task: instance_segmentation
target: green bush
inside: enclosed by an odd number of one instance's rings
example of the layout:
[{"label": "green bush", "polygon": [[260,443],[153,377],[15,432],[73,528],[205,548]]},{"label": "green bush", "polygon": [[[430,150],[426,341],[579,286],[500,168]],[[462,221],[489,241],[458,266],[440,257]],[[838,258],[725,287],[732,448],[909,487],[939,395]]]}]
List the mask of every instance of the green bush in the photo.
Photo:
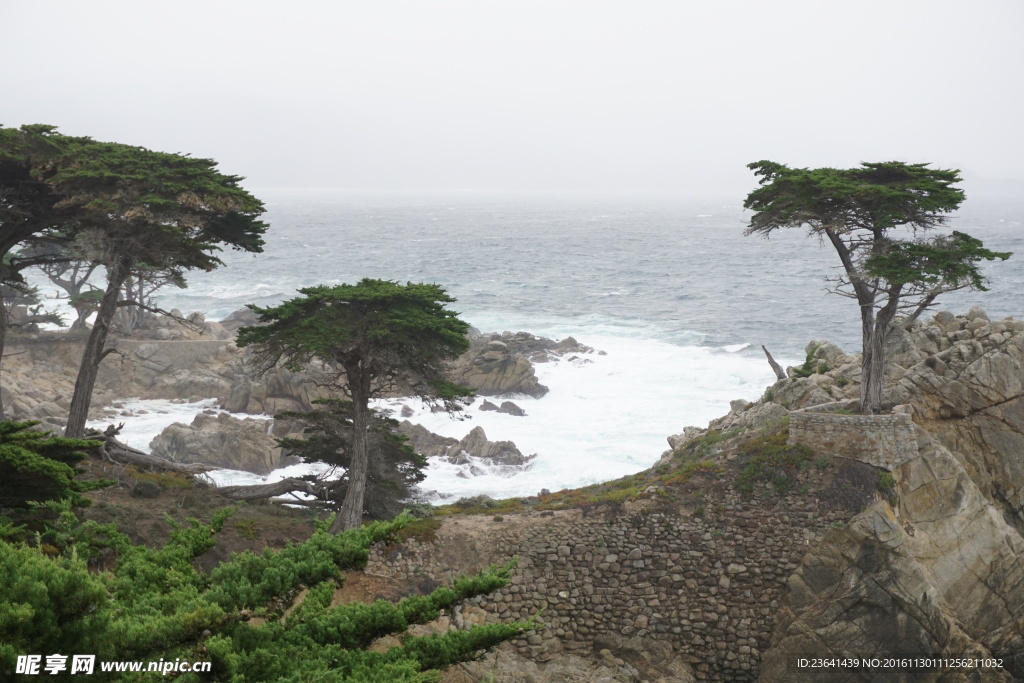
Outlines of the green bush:
[{"label": "green bush", "polygon": [[[436,618],[441,610],[506,585],[515,561],[457,580],[453,586],[397,602],[330,606],[340,571],[363,568],[371,544],[392,538],[411,521],[405,516],[332,536],[322,522],[309,540],[275,551],[237,554],[207,574],[195,569],[194,559],[214,545],[215,536],[234,509],[220,511],[208,526],[192,519],[188,525],[175,525],[170,541],[159,550],[133,545],[111,525],[77,522],[68,503],[55,506],[61,515],[47,539],[57,544],[49,551],[23,543],[0,543],[0,634],[0,677],[13,672],[17,655],[29,653],[93,653],[100,660],[209,660],[213,666],[212,680],[251,681],[327,681],[375,683],[431,680],[430,671],[467,659],[535,624],[497,624],[425,638],[406,638],[402,645],[383,653],[364,650],[375,639]],[[118,554],[117,567],[112,573],[91,573],[86,562],[91,555],[108,547]],[[286,619],[283,612],[302,585],[311,587],[305,599]],[[184,683],[211,680],[188,673],[175,679]],[[263,616],[264,624],[248,623],[251,616]],[[135,680],[127,673],[120,680]]]},{"label": "green bush", "polygon": [[771,483],[775,493],[784,494],[791,489],[797,477],[814,455],[810,448],[802,444],[787,444],[789,434],[788,427],[772,433],[766,434],[738,446],[738,452],[742,459],[743,466],[737,478],[736,488],[743,495],[751,495],[755,482],[764,481]]}]

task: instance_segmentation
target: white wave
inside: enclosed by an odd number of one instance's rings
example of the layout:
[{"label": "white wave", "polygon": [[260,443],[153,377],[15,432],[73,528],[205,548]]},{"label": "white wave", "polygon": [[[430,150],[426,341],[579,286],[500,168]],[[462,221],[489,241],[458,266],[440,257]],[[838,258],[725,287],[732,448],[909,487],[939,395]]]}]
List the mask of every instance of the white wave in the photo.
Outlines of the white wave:
[{"label": "white wave", "polygon": [[432,413],[416,400],[405,399],[379,402],[397,411],[403,403],[415,411],[409,419],[441,435],[462,439],[474,425],[483,426],[489,440],[513,440],[523,454],[538,453],[530,468],[512,477],[489,476],[459,477],[457,468],[432,462],[422,488],[459,496],[486,494],[497,497],[534,495],[543,488],[554,490],[577,487],[614,479],[650,467],[667,447],[666,437],[690,425],[705,426],[709,420],[729,411],[729,401],[738,398],[757,399],[773,378],[770,369],[762,360],[737,354],[724,355],[703,347],[683,347],[651,340],[631,340],[615,337],[584,337],[581,342],[607,351],[607,355],[588,354],[589,363],[578,364],[562,361],[536,365],[538,379],[551,389],[542,399],[520,399],[516,401],[528,414],[524,418],[478,409],[482,399],[476,399],[466,412],[470,420],[450,420],[445,413]]}]

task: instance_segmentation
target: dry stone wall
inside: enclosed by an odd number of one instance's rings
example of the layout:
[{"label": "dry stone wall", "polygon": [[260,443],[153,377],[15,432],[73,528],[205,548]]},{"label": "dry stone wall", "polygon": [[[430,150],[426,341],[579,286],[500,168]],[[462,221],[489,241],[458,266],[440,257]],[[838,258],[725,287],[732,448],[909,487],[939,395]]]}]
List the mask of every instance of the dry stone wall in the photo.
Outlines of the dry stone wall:
[{"label": "dry stone wall", "polygon": [[811,409],[790,412],[789,444],[803,443],[815,451],[858,461],[891,470],[917,457],[918,446],[910,413],[898,410],[886,415],[852,415],[816,412]]},{"label": "dry stone wall", "polygon": [[[493,621],[525,620],[536,614],[546,626],[511,643],[519,654],[541,662],[563,654],[591,655],[628,640],[661,641],[690,665],[698,681],[756,681],[761,651],[766,650],[787,580],[809,547],[849,516],[841,512],[820,513],[817,501],[787,496],[768,509],[736,500],[702,516],[672,515],[656,512],[585,517],[578,511],[508,516],[505,521],[478,520],[488,526],[474,537],[440,534],[434,542],[407,541],[403,546],[373,548],[366,573],[415,581],[426,588],[515,555],[521,558],[509,586],[474,601]],[[469,560],[453,568],[453,556]]]}]

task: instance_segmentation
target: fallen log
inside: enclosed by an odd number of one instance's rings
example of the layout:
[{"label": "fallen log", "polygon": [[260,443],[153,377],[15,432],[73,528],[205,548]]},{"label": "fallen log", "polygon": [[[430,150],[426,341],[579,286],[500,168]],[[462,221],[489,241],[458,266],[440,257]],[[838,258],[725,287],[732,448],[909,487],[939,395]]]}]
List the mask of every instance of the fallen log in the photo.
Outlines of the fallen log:
[{"label": "fallen log", "polygon": [[241,485],[220,487],[216,488],[217,493],[233,500],[254,500],[277,497],[294,492],[299,492],[314,496],[318,496],[323,489],[323,485],[296,478],[288,478],[278,482],[258,485]]},{"label": "fallen log", "polygon": [[98,449],[103,459],[115,463],[131,465],[149,471],[173,472],[183,474],[197,475],[218,468],[210,465],[191,463],[179,463],[146,453],[126,445],[117,440],[108,428],[105,433],[97,430],[86,430],[85,439],[100,441],[104,443]]}]

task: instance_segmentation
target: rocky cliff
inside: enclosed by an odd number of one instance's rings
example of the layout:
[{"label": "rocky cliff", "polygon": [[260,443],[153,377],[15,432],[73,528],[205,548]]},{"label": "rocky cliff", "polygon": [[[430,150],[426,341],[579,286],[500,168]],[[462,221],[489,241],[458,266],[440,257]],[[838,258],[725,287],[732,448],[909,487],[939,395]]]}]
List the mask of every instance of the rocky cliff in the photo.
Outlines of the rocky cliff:
[{"label": "rocky cliff", "polygon": [[[709,429],[686,428],[653,469],[604,486],[513,501],[487,502],[444,520],[434,541],[375,551],[369,572],[392,578],[444,580],[488,561],[521,557],[512,585],[476,603],[476,621],[538,617],[545,625],[486,659],[449,672],[447,681],[663,681],[913,681],[1024,680],[1024,540],[1021,535],[1024,452],[1021,389],[1024,378],[1024,321],[989,321],[981,310],[961,317],[944,313],[901,332],[893,342],[886,398],[895,413],[875,418],[847,413],[858,392],[859,359],[828,343],[811,343],[806,363],[768,389],[760,402],[739,401]],[[1002,662],[1001,669],[798,669],[797,658],[807,655],[877,657],[919,655],[992,658]]]}]

